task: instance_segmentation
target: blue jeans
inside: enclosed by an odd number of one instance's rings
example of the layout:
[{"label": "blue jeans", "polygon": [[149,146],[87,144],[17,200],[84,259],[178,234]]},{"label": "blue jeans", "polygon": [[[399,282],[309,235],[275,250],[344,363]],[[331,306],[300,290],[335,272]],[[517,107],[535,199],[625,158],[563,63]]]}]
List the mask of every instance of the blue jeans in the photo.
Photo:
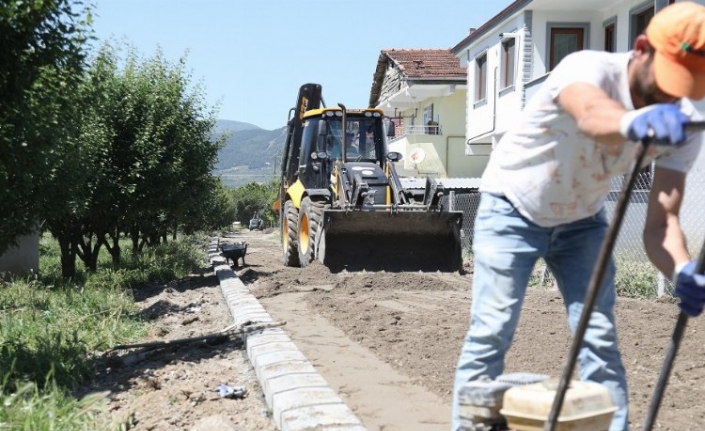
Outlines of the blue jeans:
[{"label": "blue jeans", "polygon": [[[540,227],[521,216],[511,203],[503,197],[484,193],[481,198],[475,223],[473,243],[474,269],[470,326],[463,344],[456,371],[452,417],[453,431],[460,430],[458,392],[464,384],[484,374],[494,378],[503,373],[505,356],[513,340],[530,275],[538,258],[544,259],[555,278],[565,304],[570,331],[574,333],[579,321],[584,299],[608,226],[604,208],[595,216],[551,228]],[[628,431],[627,387],[625,373],[618,347],[613,310],[616,298],[614,283],[615,266],[611,258],[578,356],[580,378],[600,383],[609,388],[617,409],[609,431]]]}]

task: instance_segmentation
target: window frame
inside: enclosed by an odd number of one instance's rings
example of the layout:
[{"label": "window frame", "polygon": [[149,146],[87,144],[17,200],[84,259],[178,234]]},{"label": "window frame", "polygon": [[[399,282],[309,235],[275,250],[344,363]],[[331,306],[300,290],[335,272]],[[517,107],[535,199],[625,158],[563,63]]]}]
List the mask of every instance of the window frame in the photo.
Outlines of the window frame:
[{"label": "window frame", "polygon": [[547,23],[547,48],[548,58],[547,71],[552,71],[562,58],[556,61],[554,49],[554,37],[562,33],[565,34],[579,34],[578,46],[576,50],[571,52],[583,50],[588,48],[589,34],[589,23],[579,23]]},{"label": "window frame", "polygon": [[617,52],[617,16],[603,22],[603,32],[604,40],[603,47],[605,51],[610,52]]},{"label": "window frame", "polygon": [[487,100],[488,68],[488,51],[483,51],[475,57],[475,87],[474,102],[477,103],[485,102]]},{"label": "window frame", "polygon": [[[630,49],[634,49],[634,44],[636,37],[643,33],[648,23],[655,13],[655,9],[653,1],[649,1],[640,4],[634,7],[629,10],[629,19]],[[646,14],[650,14],[651,16],[648,21],[643,19]]]},{"label": "window frame", "polygon": [[501,68],[502,72],[500,89],[503,90],[514,87],[516,76],[516,66],[517,62],[516,58],[517,52],[516,53],[517,37],[511,37],[501,40]]}]

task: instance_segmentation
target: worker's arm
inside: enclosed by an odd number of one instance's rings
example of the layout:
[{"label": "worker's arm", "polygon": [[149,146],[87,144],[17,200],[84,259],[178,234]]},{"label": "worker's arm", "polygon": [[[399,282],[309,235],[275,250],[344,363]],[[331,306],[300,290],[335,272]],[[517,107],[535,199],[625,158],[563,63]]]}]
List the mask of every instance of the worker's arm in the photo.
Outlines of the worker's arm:
[{"label": "worker's arm", "polygon": [[620,120],[627,111],[620,103],[610,98],[605,91],[591,84],[580,82],[576,82],[565,87],[558,95],[558,101],[565,111],[575,119],[580,131],[600,143],[614,145],[624,143],[625,139],[620,130]]},{"label": "worker's arm", "polygon": [[679,213],[682,200],[686,174],[682,172],[656,167],[650,194],[645,227],[643,236],[645,249],[650,260],[660,271],[670,279],[676,266],[684,264],[690,261],[690,257],[686,247],[686,241],[680,226]]},{"label": "worker's arm", "polygon": [[608,145],[619,145],[627,139],[637,141],[648,139],[653,139],[661,144],[680,145],[686,138],[684,126],[689,119],[681,111],[676,103],[656,103],[637,110],[628,111],[618,102],[610,98],[606,92],[592,84],[581,82],[576,82],[565,87],[558,95],[558,102],[576,121],[580,132],[592,138],[597,142]]}]

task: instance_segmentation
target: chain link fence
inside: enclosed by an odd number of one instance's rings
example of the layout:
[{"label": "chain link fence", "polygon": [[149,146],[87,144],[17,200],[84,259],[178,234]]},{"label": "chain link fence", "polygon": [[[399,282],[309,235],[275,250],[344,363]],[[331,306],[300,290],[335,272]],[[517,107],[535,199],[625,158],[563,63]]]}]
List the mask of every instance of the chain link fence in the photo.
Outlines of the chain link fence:
[{"label": "chain link fence", "polygon": [[[615,244],[613,255],[617,266],[616,283],[618,295],[637,298],[649,298],[672,294],[672,283],[658,271],[649,260],[645,252],[642,238],[653,172],[651,168],[645,168],[637,177],[630,201],[623,219],[619,235]],[[688,176],[683,204],[680,215],[681,228],[684,232],[690,254],[694,259],[698,257],[705,238],[705,209],[703,205],[705,198],[705,160],[699,164],[700,159]],[[465,253],[471,253],[473,226],[479,202],[480,193],[456,193],[454,197],[454,209],[463,211],[463,249]],[[554,281],[544,262],[538,261],[530,286],[541,288],[554,288]],[[611,219],[619,199],[624,177],[613,178],[613,189],[606,199],[605,206]]]}]

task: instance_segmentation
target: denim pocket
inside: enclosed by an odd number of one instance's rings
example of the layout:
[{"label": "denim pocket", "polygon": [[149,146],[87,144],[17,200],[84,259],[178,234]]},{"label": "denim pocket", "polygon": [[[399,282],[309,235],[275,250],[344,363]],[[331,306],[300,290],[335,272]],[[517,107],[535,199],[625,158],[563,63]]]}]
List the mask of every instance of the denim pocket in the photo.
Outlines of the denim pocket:
[{"label": "denim pocket", "polygon": [[485,217],[503,215],[510,215],[517,214],[516,208],[504,196],[500,196],[487,193],[482,195],[478,209],[478,217]]}]

